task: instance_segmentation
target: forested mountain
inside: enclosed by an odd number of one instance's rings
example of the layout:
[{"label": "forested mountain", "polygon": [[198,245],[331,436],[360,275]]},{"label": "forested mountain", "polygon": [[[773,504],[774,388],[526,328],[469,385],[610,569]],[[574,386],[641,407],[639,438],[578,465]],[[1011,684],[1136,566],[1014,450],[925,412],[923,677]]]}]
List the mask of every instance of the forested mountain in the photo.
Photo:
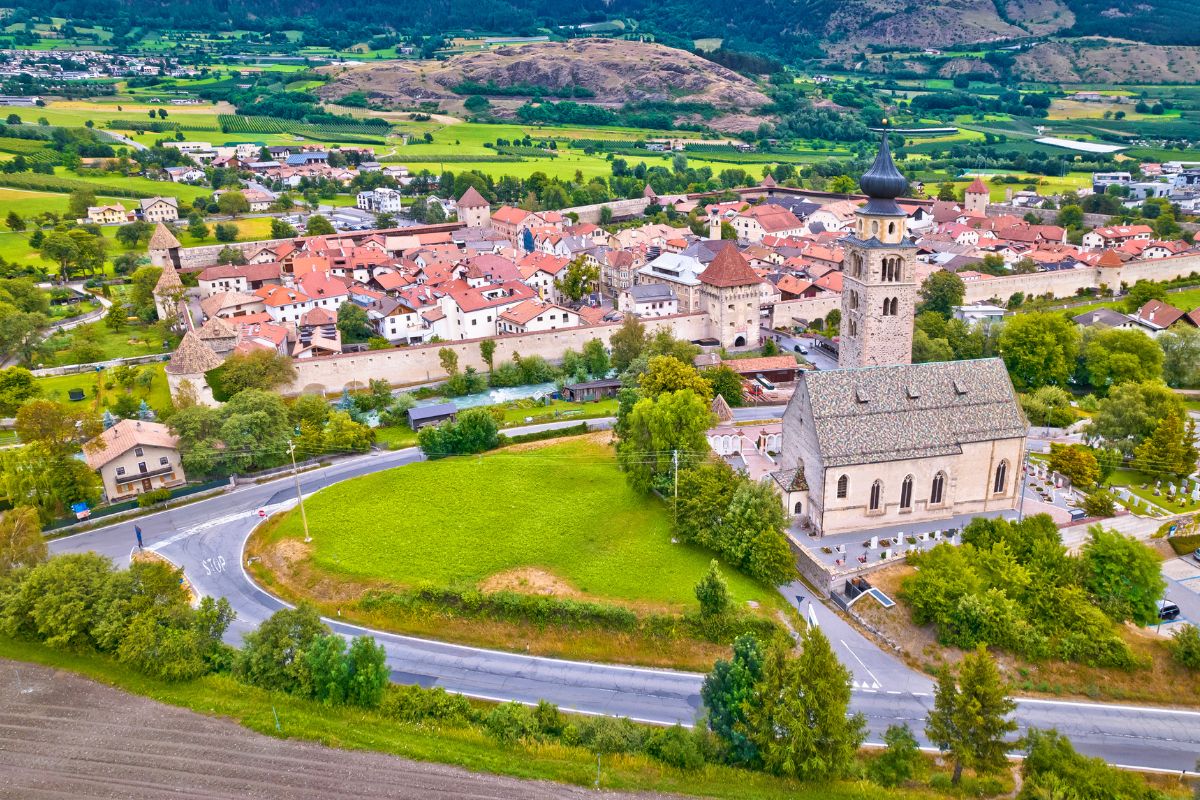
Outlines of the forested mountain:
[{"label": "forested mountain", "polygon": [[935,0],[904,4],[874,0],[760,0],[754,3],[731,4],[722,0],[405,0],[362,0],[353,4],[326,0],[198,0],[186,3],[169,0],[24,0],[18,15],[51,15],[109,26],[124,34],[146,29],[304,31],[306,42],[345,46],[388,31],[433,36],[467,31],[527,35],[546,27],[566,32],[573,26],[615,19],[625,21],[629,33],[648,33],[664,44],[690,47],[695,39],[720,38],[728,50],[764,53],[787,63],[816,56],[824,49],[845,50],[876,42],[925,46],[1049,34],[1113,36],[1158,44],[1200,45],[1200,4],[1192,0]]}]

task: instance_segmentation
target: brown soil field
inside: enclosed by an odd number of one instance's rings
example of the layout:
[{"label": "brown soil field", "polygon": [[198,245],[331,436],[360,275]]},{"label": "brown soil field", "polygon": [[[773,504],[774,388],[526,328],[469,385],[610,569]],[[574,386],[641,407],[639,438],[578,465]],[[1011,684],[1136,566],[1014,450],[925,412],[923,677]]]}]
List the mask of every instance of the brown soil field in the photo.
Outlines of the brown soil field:
[{"label": "brown soil field", "polygon": [[[322,800],[326,798],[404,798],[408,800],[447,800],[451,798],[552,800],[598,796],[589,789],[472,773],[460,768],[412,761],[377,753],[339,750],[310,743],[268,737],[246,729],[228,719],[210,717],[129,694],[63,671],[0,659],[0,799],[15,800],[178,798],[182,800]],[[604,798],[652,798],[658,795],[603,793]]]}]

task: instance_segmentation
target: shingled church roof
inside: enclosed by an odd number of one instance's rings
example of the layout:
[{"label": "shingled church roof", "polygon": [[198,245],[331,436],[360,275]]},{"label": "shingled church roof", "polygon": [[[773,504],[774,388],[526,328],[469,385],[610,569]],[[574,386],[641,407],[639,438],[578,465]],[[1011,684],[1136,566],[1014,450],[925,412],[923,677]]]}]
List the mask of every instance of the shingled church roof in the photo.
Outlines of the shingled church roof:
[{"label": "shingled church roof", "polygon": [[964,444],[1021,437],[1026,434],[1026,425],[1005,367],[999,359],[972,360],[806,372],[800,377],[813,414],[812,423],[825,467],[904,460],[960,453]]}]

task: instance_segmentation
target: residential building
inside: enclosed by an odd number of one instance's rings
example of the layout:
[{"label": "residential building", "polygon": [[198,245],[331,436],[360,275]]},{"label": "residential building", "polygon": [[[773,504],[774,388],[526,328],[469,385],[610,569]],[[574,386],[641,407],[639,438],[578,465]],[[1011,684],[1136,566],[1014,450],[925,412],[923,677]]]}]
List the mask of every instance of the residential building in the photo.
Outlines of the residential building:
[{"label": "residential building", "polygon": [[396,190],[387,187],[359,192],[356,198],[356,207],[361,210],[377,214],[396,214],[402,211],[401,194]]},{"label": "residential building", "polygon": [[86,219],[88,223],[97,225],[120,224],[128,222],[129,214],[121,203],[116,204],[88,207]]},{"label": "residential building", "polygon": [[578,327],[581,323],[578,313],[564,307],[536,299],[528,299],[500,313],[497,328],[497,333],[529,333],[573,327]]},{"label": "residential building", "polygon": [[669,285],[662,283],[646,283],[632,286],[622,291],[618,299],[618,309],[625,313],[629,313],[642,318],[650,318],[668,316],[679,313],[679,303],[674,291]]},{"label": "residential building", "polygon": [[143,221],[152,223],[169,222],[179,219],[178,199],[174,197],[154,197],[139,200],[140,214]]},{"label": "residential building", "polygon": [[106,498],[111,502],[118,502],[153,490],[168,489],[185,484],[186,480],[178,448],[178,439],[165,424],[142,420],[121,420],[84,445],[84,457],[89,467],[100,474]]}]

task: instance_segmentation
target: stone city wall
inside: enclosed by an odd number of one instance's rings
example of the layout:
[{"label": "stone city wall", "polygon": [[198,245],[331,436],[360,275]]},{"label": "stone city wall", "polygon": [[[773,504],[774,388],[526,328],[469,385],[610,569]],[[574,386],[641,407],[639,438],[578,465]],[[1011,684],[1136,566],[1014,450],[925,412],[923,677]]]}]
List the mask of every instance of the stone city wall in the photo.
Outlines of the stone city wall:
[{"label": "stone city wall", "polygon": [[840,309],[841,303],[841,293],[825,292],[816,297],[776,302],[771,310],[771,327],[776,329],[796,325],[796,320],[803,320],[810,322],[816,319],[825,317],[834,309]]},{"label": "stone city wall", "polygon": [[1139,280],[1165,281],[1200,273],[1200,255],[1186,255],[1170,258],[1130,262],[1119,268],[1093,268],[1001,276],[966,283],[965,299],[967,303],[984,302],[997,297],[1003,304],[1014,292],[1022,292],[1027,296],[1039,296],[1050,292],[1056,297],[1072,297],[1080,289],[1099,289],[1103,286],[1110,290],[1116,290],[1123,284],[1131,286]]},{"label": "stone city wall", "polygon": [[573,213],[578,214],[578,221],[582,223],[586,222],[596,224],[600,222],[601,209],[607,207],[611,210],[613,219],[618,220],[641,216],[650,202],[650,198],[642,198],[616,200],[605,203],[581,206],[562,209],[562,214]]},{"label": "stone city wall", "polygon": [[[285,394],[312,393],[339,393],[345,388],[364,388],[370,380],[384,380],[395,387],[443,380],[448,377],[440,364],[439,351],[447,347],[457,353],[459,369],[473,367],[482,372],[488,369],[480,354],[479,344],[482,338],[296,360],[297,379],[289,386],[280,390]],[[581,350],[586,342],[598,338],[607,345],[612,334],[619,329],[620,324],[605,324],[526,334],[511,334],[492,337],[496,344],[494,359],[497,364],[510,360],[515,353],[525,356],[537,355],[552,360],[558,360],[566,349]],[[693,340],[707,336],[707,317],[703,314],[688,314],[643,321],[648,334],[665,327],[678,339]]]}]

